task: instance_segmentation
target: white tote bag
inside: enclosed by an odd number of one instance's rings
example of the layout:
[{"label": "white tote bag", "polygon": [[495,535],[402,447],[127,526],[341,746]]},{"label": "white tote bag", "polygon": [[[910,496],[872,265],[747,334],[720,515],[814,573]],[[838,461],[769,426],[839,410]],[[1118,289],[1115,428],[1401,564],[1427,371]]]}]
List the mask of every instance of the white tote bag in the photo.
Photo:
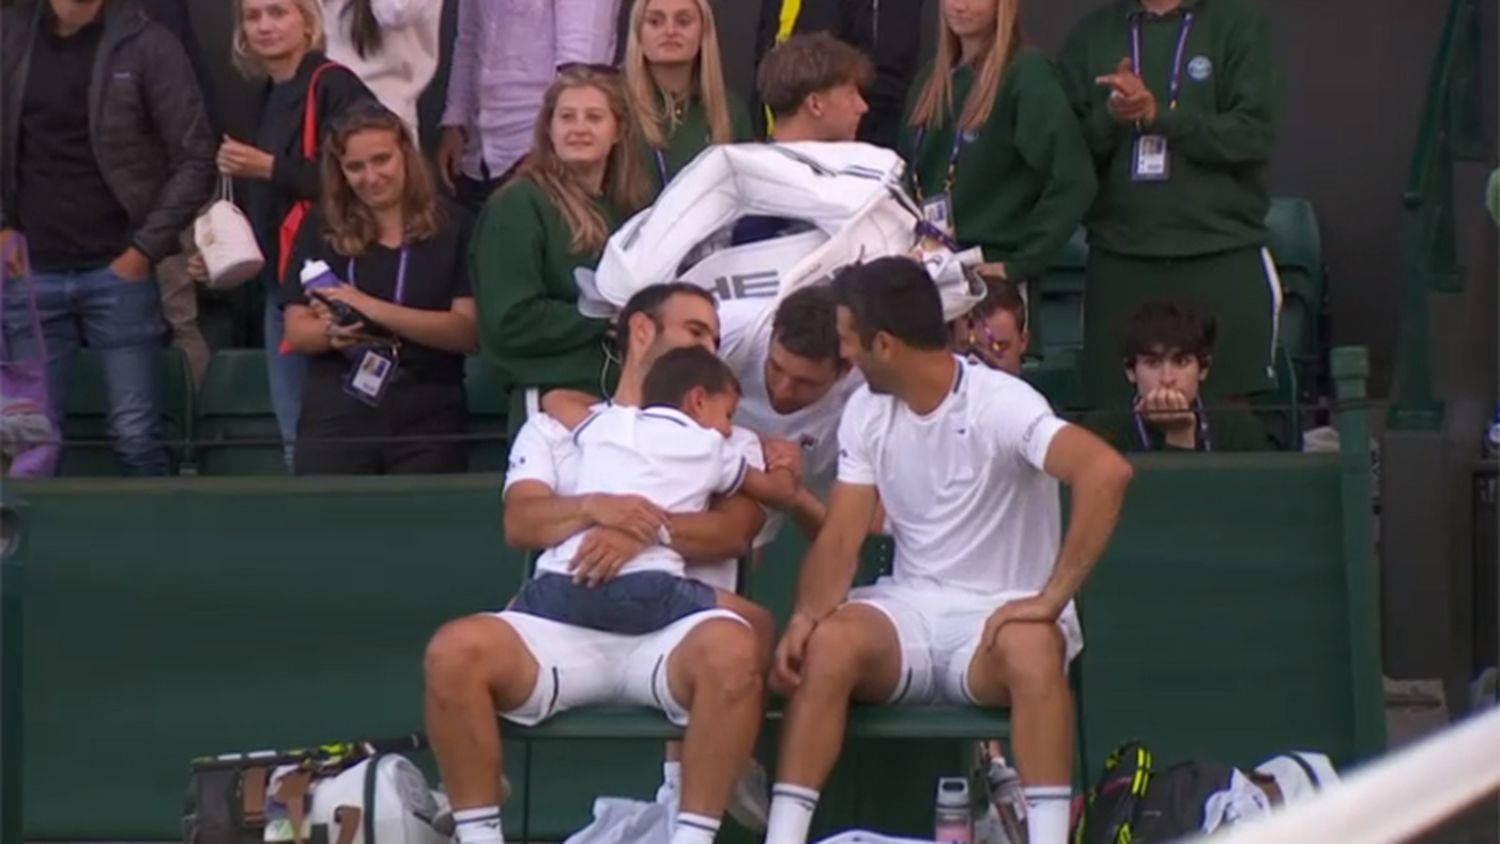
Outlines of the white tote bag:
[{"label": "white tote bag", "polygon": [[232,179],[221,176],[219,191],[216,198],[196,220],[194,226],[194,241],[206,264],[209,277],[207,288],[218,290],[233,289],[256,277],[266,263],[247,217],[234,203]]}]

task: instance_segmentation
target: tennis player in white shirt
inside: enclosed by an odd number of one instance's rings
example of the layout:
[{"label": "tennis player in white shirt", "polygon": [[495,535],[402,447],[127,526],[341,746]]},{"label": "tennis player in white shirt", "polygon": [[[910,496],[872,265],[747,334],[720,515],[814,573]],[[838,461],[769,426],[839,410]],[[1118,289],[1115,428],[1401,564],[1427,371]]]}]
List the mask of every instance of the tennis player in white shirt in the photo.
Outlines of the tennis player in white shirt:
[{"label": "tennis player in white shirt", "polygon": [[[921,265],[904,258],[885,258],[848,270],[834,281],[841,346],[868,381],[848,402],[839,432],[839,467],[826,521],[802,564],[795,609],[776,653],[773,670],[792,692],[783,727],[767,844],[804,844],[820,790],[839,755],[850,699],[894,705],[939,702],[1011,708],[1014,727],[1013,753],[1025,784],[1031,844],[1063,844],[1067,835],[1074,715],[1065,667],[1083,646],[1073,599],[1110,540],[1132,473],[1130,465],[1099,438],[1056,417],[1044,399],[1018,378],[954,357],[937,290]],[[884,503],[897,545],[893,573],[871,586],[851,591],[856,559],[879,500]],[[1058,481],[1071,487],[1071,521],[1062,537]]]}]

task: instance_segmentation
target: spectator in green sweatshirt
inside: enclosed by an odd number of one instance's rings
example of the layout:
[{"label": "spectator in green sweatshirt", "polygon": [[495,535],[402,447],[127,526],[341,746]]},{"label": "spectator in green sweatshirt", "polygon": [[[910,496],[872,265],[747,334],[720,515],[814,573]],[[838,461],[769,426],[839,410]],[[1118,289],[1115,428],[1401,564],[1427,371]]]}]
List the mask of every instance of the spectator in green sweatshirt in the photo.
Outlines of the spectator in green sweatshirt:
[{"label": "spectator in green sweatshirt", "polygon": [[471,252],[471,277],[478,305],[480,338],[484,354],[512,386],[510,414],[511,434],[525,421],[528,393],[537,398],[550,389],[567,388],[609,395],[614,375],[607,366],[607,320],[585,317],[578,308],[578,276],[592,274],[609,236],[624,218],[649,202],[649,183],[635,150],[635,134],[619,77],[584,66],[564,69],[548,90],[536,126],[533,147],[515,178],[488,201],[476,225]]},{"label": "spectator in green sweatshirt", "polygon": [[1095,406],[1117,406],[1128,397],[1118,373],[1115,339],[1120,320],[1146,300],[1187,296],[1201,302],[1219,324],[1219,353],[1205,391],[1212,396],[1245,396],[1272,387],[1274,346],[1282,291],[1266,246],[1268,197],[1263,176],[1273,145],[1278,110],[1277,73],[1264,17],[1249,0],[1116,0],[1086,17],[1069,37],[1061,62],[1064,80],[1100,175],[1100,195],[1087,220],[1090,250],[1085,301],[1084,380]]},{"label": "spectator in green sweatshirt", "polygon": [[726,89],[714,16],[709,0],[634,0],[630,15],[624,62],[624,74],[630,103],[639,131],[639,154],[657,193],[708,145],[753,141],[752,124],[743,102]]},{"label": "spectator in green sweatshirt", "polygon": [[[1034,283],[1077,228],[1098,188],[1088,151],[1053,67],[1042,53],[1024,44],[1019,27],[1019,0],[942,0],[937,55],[916,84],[900,146],[911,167],[914,191],[928,221],[961,248],[980,247],[984,254],[983,274],[1022,286]],[[1029,299],[1038,302],[1033,285]]]}]

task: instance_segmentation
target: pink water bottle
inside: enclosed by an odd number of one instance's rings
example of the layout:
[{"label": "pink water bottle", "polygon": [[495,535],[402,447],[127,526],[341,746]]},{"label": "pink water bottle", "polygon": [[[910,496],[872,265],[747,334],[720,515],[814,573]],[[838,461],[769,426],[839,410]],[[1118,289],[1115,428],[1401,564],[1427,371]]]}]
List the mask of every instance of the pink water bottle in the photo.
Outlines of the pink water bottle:
[{"label": "pink water bottle", "polygon": [[939,778],[935,816],[935,830],[934,837],[936,844],[973,844],[973,823],[968,779],[960,777]]}]

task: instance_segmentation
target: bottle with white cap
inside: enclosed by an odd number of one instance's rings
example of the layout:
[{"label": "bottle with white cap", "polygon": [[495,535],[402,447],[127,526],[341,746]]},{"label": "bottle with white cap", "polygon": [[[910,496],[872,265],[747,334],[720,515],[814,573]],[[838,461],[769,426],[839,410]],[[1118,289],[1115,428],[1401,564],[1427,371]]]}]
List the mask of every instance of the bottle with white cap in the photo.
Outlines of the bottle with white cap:
[{"label": "bottle with white cap", "polygon": [[934,837],[936,844],[973,844],[974,830],[968,779],[961,777],[939,778],[935,814],[935,830]]},{"label": "bottle with white cap", "polygon": [[340,280],[325,261],[314,259],[305,261],[300,272],[300,282],[305,292],[338,286]]}]

